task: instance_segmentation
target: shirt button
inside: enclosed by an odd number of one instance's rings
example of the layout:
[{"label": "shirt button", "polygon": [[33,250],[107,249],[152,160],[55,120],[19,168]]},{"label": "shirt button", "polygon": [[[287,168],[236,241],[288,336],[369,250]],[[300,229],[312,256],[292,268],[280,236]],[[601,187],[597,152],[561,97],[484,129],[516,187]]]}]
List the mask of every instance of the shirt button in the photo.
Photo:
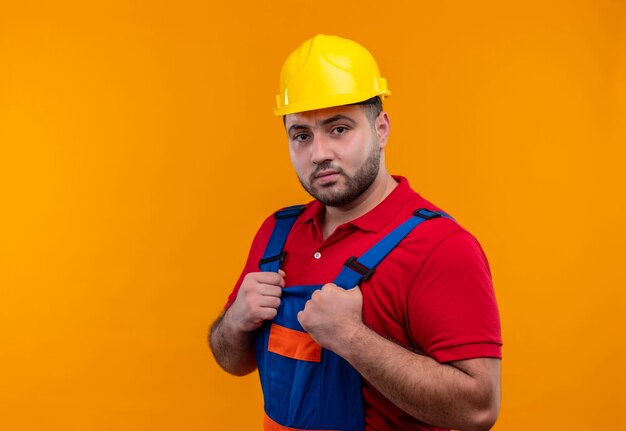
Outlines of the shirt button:
[{"label": "shirt button", "polygon": [[314,257],[316,259],[320,259],[321,257],[321,253],[319,252],[315,252]]}]

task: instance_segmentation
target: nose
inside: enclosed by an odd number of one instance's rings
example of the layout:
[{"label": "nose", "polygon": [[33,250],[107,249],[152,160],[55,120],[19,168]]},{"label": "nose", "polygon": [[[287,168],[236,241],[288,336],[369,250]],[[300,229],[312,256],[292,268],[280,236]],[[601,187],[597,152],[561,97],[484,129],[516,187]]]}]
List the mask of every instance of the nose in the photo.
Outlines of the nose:
[{"label": "nose", "polygon": [[324,136],[316,135],[313,139],[311,147],[311,161],[317,165],[329,161],[333,161],[334,155],[332,148],[332,144]]}]

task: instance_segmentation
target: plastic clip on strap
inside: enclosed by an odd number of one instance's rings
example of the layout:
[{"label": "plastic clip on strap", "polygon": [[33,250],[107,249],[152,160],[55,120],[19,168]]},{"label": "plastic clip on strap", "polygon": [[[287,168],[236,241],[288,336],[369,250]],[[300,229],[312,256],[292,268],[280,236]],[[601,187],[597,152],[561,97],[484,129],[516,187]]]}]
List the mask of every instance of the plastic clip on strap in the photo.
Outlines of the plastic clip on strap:
[{"label": "plastic clip on strap", "polygon": [[278,211],[274,214],[274,218],[278,220],[278,219],[291,218],[297,218],[304,210],[305,205],[295,205],[293,206],[287,207]]},{"label": "plastic clip on strap", "polygon": [[371,276],[375,269],[376,268],[369,268],[359,263],[356,257],[352,256],[346,261],[344,265],[353,271],[358,272],[361,276],[360,281],[366,281]]},{"label": "plastic clip on strap", "polygon": [[304,210],[305,205],[296,205],[277,211],[274,215],[276,223],[263,256],[258,265],[260,270],[266,272],[278,272],[280,265],[287,254],[283,250],[288,235],[296,220]]},{"label": "plastic clip on strap", "polygon": [[412,217],[408,220],[400,225],[377,243],[359,258],[352,257],[347,260],[342,270],[333,282],[337,285],[347,289],[353,288],[369,278],[374,271],[377,265],[416,227],[424,221],[444,217],[452,219],[450,216],[442,212],[436,212],[422,208],[415,211]]},{"label": "plastic clip on strap", "polygon": [[284,259],[286,255],[286,254],[285,250],[279,254],[278,255],[260,259],[259,263],[259,267],[276,261],[280,264]]},{"label": "plastic clip on strap", "polygon": [[424,219],[425,220],[429,220],[442,217],[442,215],[447,217],[450,218],[448,215],[443,213],[431,211],[423,208],[422,208],[415,211],[414,212],[414,216],[416,216]]}]

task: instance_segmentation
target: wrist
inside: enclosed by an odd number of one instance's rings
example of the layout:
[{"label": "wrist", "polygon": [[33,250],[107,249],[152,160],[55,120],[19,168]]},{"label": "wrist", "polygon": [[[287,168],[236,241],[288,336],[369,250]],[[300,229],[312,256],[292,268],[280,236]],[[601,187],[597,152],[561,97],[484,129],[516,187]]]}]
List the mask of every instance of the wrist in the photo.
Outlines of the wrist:
[{"label": "wrist", "polygon": [[243,325],[236,317],[237,313],[233,308],[232,305],[225,313],[223,321],[223,330],[224,334],[230,337],[236,337],[248,332],[244,330]]},{"label": "wrist", "polygon": [[364,345],[366,345],[366,340],[370,331],[368,327],[361,321],[359,321],[348,331],[346,331],[346,336],[339,340],[338,347],[336,353],[348,361],[352,363],[354,359],[361,355],[361,350]]}]

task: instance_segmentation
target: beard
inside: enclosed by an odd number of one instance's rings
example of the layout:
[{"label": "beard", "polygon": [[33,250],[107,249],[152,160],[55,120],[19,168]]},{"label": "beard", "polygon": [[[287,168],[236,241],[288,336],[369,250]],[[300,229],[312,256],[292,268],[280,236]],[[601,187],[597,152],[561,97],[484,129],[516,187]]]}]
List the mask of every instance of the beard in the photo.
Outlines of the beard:
[{"label": "beard", "polygon": [[[370,154],[363,164],[359,167],[353,176],[349,176],[341,168],[333,166],[331,162],[324,162],[319,164],[306,182],[298,176],[299,181],[305,190],[313,197],[326,206],[333,207],[341,207],[350,204],[365,192],[369,188],[376,178],[378,174],[380,166],[380,148],[374,147]],[[315,177],[321,170],[331,169],[337,171],[340,177],[339,181],[325,185],[319,186],[313,185]],[[334,191],[333,189],[342,178],[345,186]]]}]

